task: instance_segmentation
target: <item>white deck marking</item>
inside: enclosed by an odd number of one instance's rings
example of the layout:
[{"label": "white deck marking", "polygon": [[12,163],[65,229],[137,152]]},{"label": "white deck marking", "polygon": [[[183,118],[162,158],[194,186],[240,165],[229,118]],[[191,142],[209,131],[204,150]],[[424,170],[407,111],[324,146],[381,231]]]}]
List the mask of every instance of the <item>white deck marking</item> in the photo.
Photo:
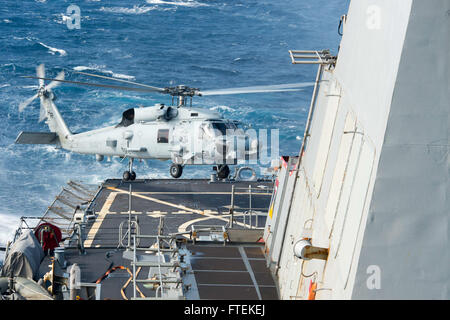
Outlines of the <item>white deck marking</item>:
[{"label": "white deck marking", "polygon": [[[149,192],[143,191],[141,192],[133,192],[133,194],[139,194],[143,195],[148,194],[156,194],[154,195],[160,194],[164,195],[165,194],[183,194],[204,195],[231,195],[231,192],[211,192],[207,191],[203,192],[202,191],[194,192]],[[263,192],[259,192],[254,189],[252,189],[252,196],[257,195],[272,195],[271,193]],[[235,195],[249,195],[249,193],[247,192],[235,192]]]},{"label": "white deck marking", "polygon": [[257,293],[259,300],[262,300],[262,298],[257,281],[252,268],[250,264],[247,256],[243,247],[241,246],[238,247],[238,248],[245,266],[247,270],[250,275],[252,281]]}]

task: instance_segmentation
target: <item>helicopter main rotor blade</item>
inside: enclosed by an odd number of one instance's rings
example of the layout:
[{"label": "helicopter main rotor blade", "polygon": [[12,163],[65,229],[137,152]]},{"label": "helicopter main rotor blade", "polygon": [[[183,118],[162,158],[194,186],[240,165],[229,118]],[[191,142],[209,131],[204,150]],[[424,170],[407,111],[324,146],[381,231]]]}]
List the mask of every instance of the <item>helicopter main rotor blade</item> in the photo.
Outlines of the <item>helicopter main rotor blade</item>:
[{"label": "helicopter main rotor blade", "polygon": [[200,91],[199,90],[198,95],[202,96],[219,95],[242,94],[253,93],[258,93],[279,92],[294,91],[298,91],[302,90],[301,88],[315,85],[309,82],[307,83],[297,83],[274,85],[252,86],[248,87],[232,88],[212,90]]},{"label": "helicopter main rotor blade", "polygon": [[136,85],[148,88],[158,92],[163,92],[166,90],[163,88],[161,88],[148,85],[135,82],[121,79],[117,79],[117,78],[100,75],[83,72],[75,71],[72,72],[88,76],[101,78],[105,79],[112,80],[120,82],[125,83]]},{"label": "helicopter main rotor blade", "polygon": [[[36,71],[37,77],[42,78],[46,77],[45,76],[45,68],[44,64],[40,64],[37,68],[36,66]],[[39,80],[39,87],[43,87],[44,85],[44,80],[40,79]]]},{"label": "helicopter main rotor blade", "polygon": [[130,91],[143,92],[153,92],[156,90],[150,89],[140,88],[136,88],[120,86],[111,85],[99,84],[75,81],[64,80],[53,78],[48,78],[29,76],[22,76],[25,78],[29,78],[45,80],[62,82],[80,85],[84,85],[98,87],[115,89],[120,90]]},{"label": "helicopter main rotor blade", "polygon": [[46,91],[47,90],[50,90],[54,88],[60,84],[59,80],[64,80],[65,78],[64,70],[58,73],[58,74],[55,78],[56,81],[51,82],[49,85],[45,86]]},{"label": "helicopter main rotor blade", "polygon": [[34,101],[34,99],[38,98],[38,94],[36,94],[34,95],[23,102],[19,104],[18,111],[21,112],[32,102]]}]

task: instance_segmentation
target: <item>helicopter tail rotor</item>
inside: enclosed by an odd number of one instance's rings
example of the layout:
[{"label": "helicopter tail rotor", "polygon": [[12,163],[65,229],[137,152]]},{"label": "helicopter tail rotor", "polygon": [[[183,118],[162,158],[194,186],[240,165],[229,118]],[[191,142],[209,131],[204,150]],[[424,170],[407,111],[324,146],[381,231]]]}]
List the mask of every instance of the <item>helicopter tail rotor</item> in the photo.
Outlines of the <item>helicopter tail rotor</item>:
[{"label": "helicopter tail rotor", "polygon": [[64,76],[64,71],[59,72],[58,74],[52,82],[46,86],[44,82],[45,74],[45,67],[43,63],[36,68],[36,73],[39,83],[39,88],[37,93],[31,97],[19,104],[18,111],[21,112],[38,97],[40,98],[40,111],[39,122],[43,121],[46,117],[46,111],[45,104],[47,104],[51,101],[48,99],[53,100],[56,96],[50,91],[61,83],[60,81],[64,80],[65,74]]}]

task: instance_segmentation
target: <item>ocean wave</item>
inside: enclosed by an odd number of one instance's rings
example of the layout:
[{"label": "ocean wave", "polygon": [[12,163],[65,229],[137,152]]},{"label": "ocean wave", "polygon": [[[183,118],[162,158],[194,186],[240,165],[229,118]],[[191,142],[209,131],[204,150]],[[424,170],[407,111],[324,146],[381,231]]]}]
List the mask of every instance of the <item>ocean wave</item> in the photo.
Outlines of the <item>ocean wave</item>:
[{"label": "ocean wave", "polygon": [[5,246],[7,242],[12,240],[15,231],[18,227],[19,223],[20,220],[19,220],[18,216],[11,214],[6,214],[0,213],[0,244],[1,246]]},{"label": "ocean wave", "polygon": [[62,13],[55,15],[59,18],[54,22],[61,24],[67,24],[68,21],[71,21],[71,17],[66,15]]},{"label": "ocean wave", "polygon": [[210,110],[214,111],[216,110],[227,111],[231,112],[236,111],[232,108],[224,105],[218,105],[220,106],[215,106],[210,108]]},{"label": "ocean wave", "polygon": [[113,77],[122,79],[127,80],[135,80],[135,77],[133,76],[117,73],[114,73],[114,72],[110,70],[104,69],[105,66],[102,66],[95,65],[91,66],[77,66],[73,68],[76,71],[80,71],[93,70],[98,71],[102,73],[107,74]]},{"label": "ocean wave", "polygon": [[153,4],[160,5],[158,4],[169,5],[183,6],[190,7],[195,7],[206,6],[210,6],[210,5],[202,3],[197,2],[192,0],[182,1],[171,1],[153,0],[146,0],[146,2],[150,4]]},{"label": "ocean wave", "polygon": [[20,86],[20,88],[27,89],[39,89],[39,86],[37,85],[26,85],[24,86]]},{"label": "ocean wave", "polygon": [[41,42],[38,42],[39,44],[48,49],[49,49],[49,53],[53,54],[54,56],[57,53],[61,54],[59,55],[62,56],[66,56],[67,54],[67,52],[65,50],[52,47],[45,44]]},{"label": "ocean wave", "polygon": [[191,69],[209,73],[212,73],[226,75],[235,75],[240,74],[240,71],[237,70],[227,69],[216,67],[212,67],[214,66],[209,67],[203,66],[194,65],[190,67]]},{"label": "ocean wave", "polygon": [[116,13],[137,14],[141,14],[146,13],[150,11],[158,9],[158,7],[154,7],[142,6],[135,5],[131,8],[121,7],[102,7],[98,10],[105,12]]}]

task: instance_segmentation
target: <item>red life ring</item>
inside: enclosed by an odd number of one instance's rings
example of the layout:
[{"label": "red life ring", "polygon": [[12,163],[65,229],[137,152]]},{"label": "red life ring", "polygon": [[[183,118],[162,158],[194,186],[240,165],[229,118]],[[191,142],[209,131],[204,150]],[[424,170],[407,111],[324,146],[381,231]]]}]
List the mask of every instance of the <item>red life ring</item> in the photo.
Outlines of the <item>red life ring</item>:
[{"label": "red life ring", "polygon": [[62,239],[62,234],[60,229],[56,226],[49,223],[42,223],[36,228],[34,233],[36,237],[41,244],[45,253],[48,250],[52,251],[54,248],[59,247],[59,243]]}]

